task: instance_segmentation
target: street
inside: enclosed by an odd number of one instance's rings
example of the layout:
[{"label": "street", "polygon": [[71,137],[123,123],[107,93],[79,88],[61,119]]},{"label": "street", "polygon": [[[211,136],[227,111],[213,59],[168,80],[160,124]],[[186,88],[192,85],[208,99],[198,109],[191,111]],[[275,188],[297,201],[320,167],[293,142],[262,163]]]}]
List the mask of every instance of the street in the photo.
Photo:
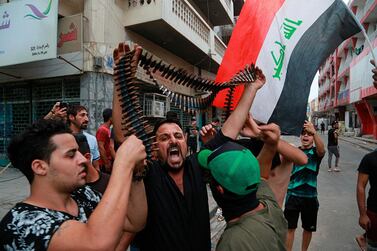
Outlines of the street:
[{"label": "street", "polygon": [[[357,177],[357,168],[361,159],[368,151],[342,140],[340,142],[340,152],[341,156],[340,163],[341,172],[337,173],[327,171],[327,153],[322,161],[318,179],[318,188],[320,208],[318,218],[317,232],[313,234],[312,240],[309,250],[318,251],[327,251],[340,250],[344,251],[359,250],[354,238],[356,235],[362,233],[361,229],[358,225],[358,212],[355,193]],[[17,202],[22,200],[28,193],[28,184],[26,178],[21,175],[17,170],[10,168],[0,175],[0,218]],[[300,250],[301,240],[301,224],[299,223],[299,227],[296,233],[294,247],[295,251]],[[223,227],[213,227],[221,224],[215,223],[217,219],[211,219],[213,231],[212,235],[216,240],[219,236],[217,232]],[[327,143],[327,135],[321,135],[325,143]]]}]

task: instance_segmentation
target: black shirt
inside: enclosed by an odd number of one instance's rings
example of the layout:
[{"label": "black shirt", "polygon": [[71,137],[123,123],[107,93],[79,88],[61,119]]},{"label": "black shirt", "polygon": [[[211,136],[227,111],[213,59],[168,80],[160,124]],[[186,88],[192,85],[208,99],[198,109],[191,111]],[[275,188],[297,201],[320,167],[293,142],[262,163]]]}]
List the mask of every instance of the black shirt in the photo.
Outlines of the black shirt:
[{"label": "black shirt", "polygon": [[177,186],[160,162],[154,161],[150,167],[147,175],[144,179],[148,205],[148,212],[147,223],[145,229],[137,235],[136,242],[142,251],[146,250],[183,251],[193,251],[210,250],[211,246],[210,237],[209,210],[208,203],[207,191],[202,172],[197,161],[196,155],[192,155],[187,157],[184,163],[184,193],[183,195]]},{"label": "black shirt", "polygon": [[328,146],[337,146],[338,144],[338,140],[335,136],[335,129],[330,129],[328,132]]},{"label": "black shirt", "polygon": [[86,185],[90,186],[93,190],[100,192],[102,194],[104,194],[105,191],[109,182],[110,176],[109,174],[99,171],[95,170],[97,171],[99,175],[99,179],[93,182],[88,182]]},{"label": "black shirt", "polygon": [[377,151],[374,151],[364,156],[359,165],[358,171],[361,173],[368,174],[369,178],[370,188],[367,200],[367,209],[376,213],[377,213]]}]

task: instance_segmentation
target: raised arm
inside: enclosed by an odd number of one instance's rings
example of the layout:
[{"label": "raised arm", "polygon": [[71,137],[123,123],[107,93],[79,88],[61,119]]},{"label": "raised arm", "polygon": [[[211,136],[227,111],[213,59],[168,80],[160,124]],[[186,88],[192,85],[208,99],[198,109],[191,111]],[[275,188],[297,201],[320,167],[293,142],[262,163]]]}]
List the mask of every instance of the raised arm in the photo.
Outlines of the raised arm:
[{"label": "raised arm", "polygon": [[313,134],[314,141],[315,147],[316,145],[316,150],[318,157],[323,157],[325,154],[325,147],[323,142],[320,137],[317,133],[315,129],[313,124],[311,122],[307,121],[305,121],[304,125],[304,129],[308,132]]},{"label": "raised arm", "polygon": [[307,164],[308,160],[307,156],[303,151],[296,147],[290,144],[284,140],[280,139],[277,146],[277,150],[283,157],[285,161],[293,162],[294,163],[298,165],[303,165]]},{"label": "raised arm", "polygon": [[262,178],[267,180],[269,176],[273,158],[276,152],[278,143],[280,138],[280,130],[279,126],[273,123],[271,123],[272,124],[258,126],[260,127],[261,132],[261,138],[264,142],[264,145],[257,158],[258,159],[261,171],[261,176]]},{"label": "raised arm", "polygon": [[235,109],[228,118],[225,122],[221,130],[224,135],[232,139],[236,139],[239,133],[243,127],[254,99],[257,91],[263,86],[266,80],[264,75],[262,71],[258,68],[256,68],[256,79],[253,83],[245,85],[242,95]]},{"label": "raised arm", "polygon": [[60,107],[60,102],[56,102],[52,108],[49,112],[49,113],[44,116],[44,119],[58,119],[65,120],[67,117],[67,107]]},{"label": "raised arm", "polygon": [[[113,122],[114,138],[115,142],[120,143],[124,141],[125,139],[124,134],[122,131],[122,115],[123,117],[121,105],[120,98],[121,93],[118,87],[114,84],[113,97],[113,106],[112,110],[113,110],[112,118]],[[117,63],[130,49],[128,45],[124,43],[120,44],[119,44],[118,48],[114,51],[114,61]],[[141,47],[136,45],[134,49],[135,49],[135,53],[132,60],[133,64],[137,64],[139,61],[140,56],[142,52],[142,48]],[[131,65],[131,67],[137,67],[137,65]]]},{"label": "raised arm", "polygon": [[139,181],[134,181],[132,182],[130,195],[128,207],[126,220],[124,230],[131,233],[136,233],[142,230],[146,223],[148,210],[147,209],[147,202],[145,189],[143,180]]},{"label": "raised arm", "polygon": [[64,222],[60,227],[53,235],[49,245],[49,250],[114,250],[118,244],[122,235],[128,206],[131,184],[133,170],[137,164],[145,160],[146,156],[145,148],[141,141],[134,136],[130,136],[120,147],[117,152],[108,186],[100,202],[89,218],[87,223],[83,223],[71,220]]}]

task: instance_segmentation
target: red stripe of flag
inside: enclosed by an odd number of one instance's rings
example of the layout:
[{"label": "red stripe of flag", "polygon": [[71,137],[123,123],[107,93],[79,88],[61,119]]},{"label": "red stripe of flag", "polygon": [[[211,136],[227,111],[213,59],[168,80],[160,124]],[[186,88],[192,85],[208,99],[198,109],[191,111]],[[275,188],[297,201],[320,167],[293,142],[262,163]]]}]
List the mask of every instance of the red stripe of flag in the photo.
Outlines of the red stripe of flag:
[{"label": "red stripe of flag", "polygon": [[[218,72],[216,78],[216,82],[224,82],[229,80],[240,70],[247,64],[255,63],[256,61],[272,22],[275,17],[275,13],[280,9],[285,0],[247,0],[244,4],[238,20],[234,29],[229,43]],[[214,101],[213,105],[217,107],[224,107],[225,96],[228,90],[224,90],[219,93]],[[240,98],[244,86],[237,86],[233,98],[233,104],[236,105]]]}]

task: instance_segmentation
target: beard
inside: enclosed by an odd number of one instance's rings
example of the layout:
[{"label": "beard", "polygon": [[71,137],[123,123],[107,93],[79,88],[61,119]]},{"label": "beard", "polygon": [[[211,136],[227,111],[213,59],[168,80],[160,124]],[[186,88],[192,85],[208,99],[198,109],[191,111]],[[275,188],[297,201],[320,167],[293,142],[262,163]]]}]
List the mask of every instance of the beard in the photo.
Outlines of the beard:
[{"label": "beard", "polygon": [[183,169],[184,165],[183,163],[181,166],[177,167],[171,167],[166,161],[163,166],[164,166],[164,168],[167,172],[174,173],[178,173]]}]

